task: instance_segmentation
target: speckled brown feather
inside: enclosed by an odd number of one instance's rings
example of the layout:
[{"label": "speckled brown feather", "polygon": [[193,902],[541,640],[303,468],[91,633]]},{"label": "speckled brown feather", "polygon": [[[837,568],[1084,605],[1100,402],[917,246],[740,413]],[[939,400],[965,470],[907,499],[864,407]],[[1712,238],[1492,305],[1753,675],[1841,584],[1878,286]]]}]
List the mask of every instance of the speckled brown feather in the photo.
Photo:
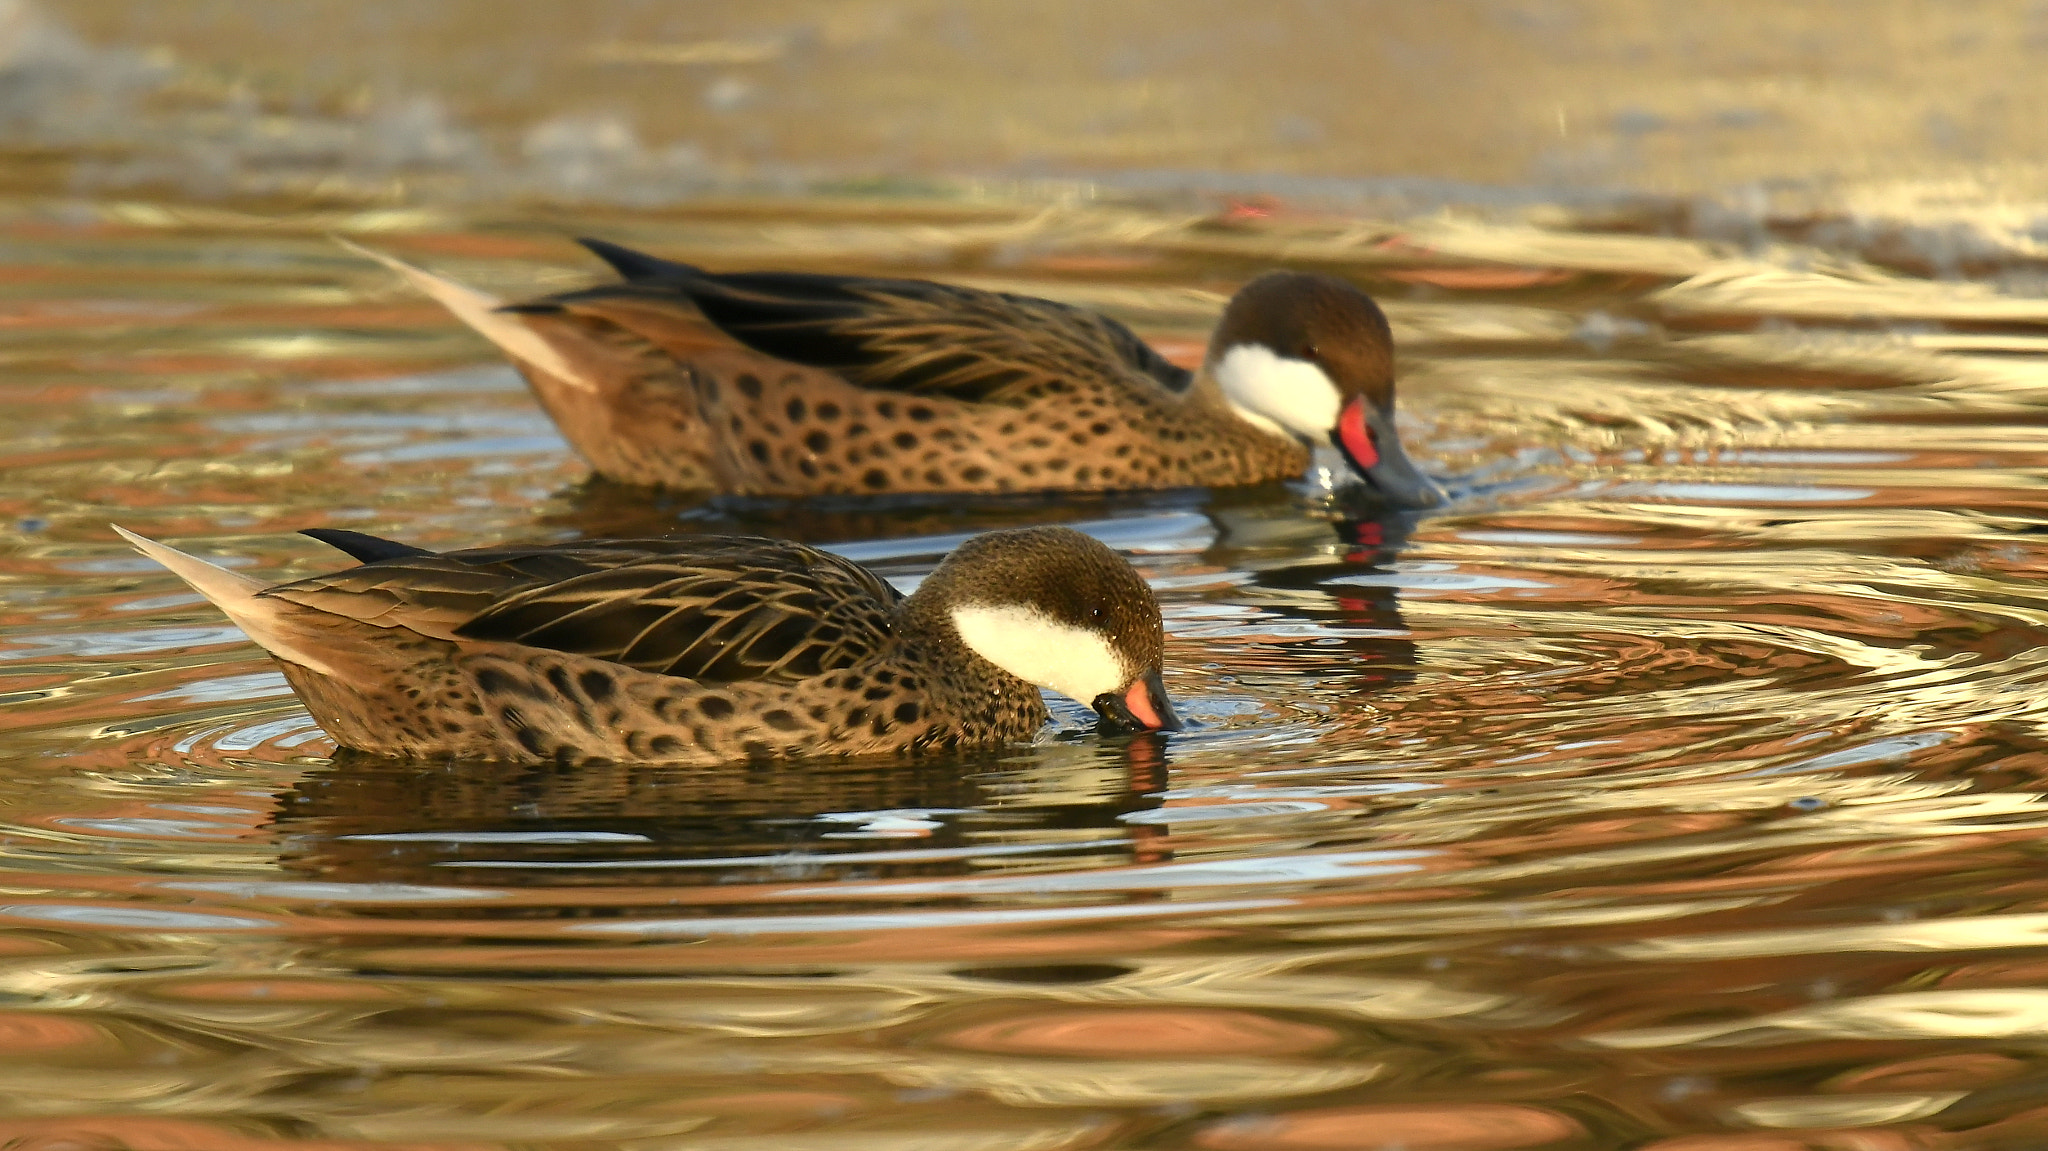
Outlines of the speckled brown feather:
[{"label": "speckled brown feather", "polygon": [[[652,319],[638,316],[629,302],[601,310],[564,308],[519,316],[519,321],[539,333],[578,374],[574,380],[516,355],[512,360],[563,435],[598,473],[619,482],[691,490],[722,490],[729,468],[721,467],[726,439],[717,426],[724,413],[705,411],[692,371],[679,367],[678,352],[644,337],[639,330],[658,326]],[[702,349],[688,355],[704,357],[707,370],[730,358],[731,341],[709,334]],[[699,320],[694,327],[710,332]]]},{"label": "speckled brown feather", "polygon": [[957,604],[1045,594],[1034,606],[1057,618],[1095,627],[1129,652],[1130,666],[1157,669],[1162,639],[1157,606],[1135,573],[1103,545],[1065,528],[1032,528],[981,536],[956,551],[908,600],[857,563],[797,543],[736,537],[609,541],[394,555],[387,541],[353,536],[390,558],[246,594],[241,619],[260,609],[267,634],[286,635],[324,669],[280,658],[286,676],[319,723],[344,746],[384,754],[570,763],[601,759],[705,764],[798,756],[894,754],[1028,739],[1048,718],[1039,690],[992,665],[962,643],[950,613]]},{"label": "speckled brown feather", "polygon": [[[604,297],[585,293],[553,314],[527,311],[532,323],[571,322],[579,333],[600,334],[623,346],[627,332],[673,358],[665,375],[651,357],[634,360],[635,372],[598,373],[608,419],[592,419],[588,394],[570,394],[528,364],[519,365],[573,445],[602,473],[621,482],[756,495],[1122,490],[1251,483],[1300,476],[1310,453],[1295,441],[1261,432],[1234,415],[1212,383],[1198,378],[1186,393],[1174,393],[1143,373],[1075,368],[1063,376],[1047,365],[1007,367],[995,399],[959,399],[940,391],[892,391],[850,380],[842,373],[777,359],[725,337],[678,299],[658,322],[636,296],[629,307],[615,307]],[[889,359],[911,361],[910,355],[891,350]],[[955,367],[941,375],[955,378],[968,369]]]},{"label": "speckled brown feather", "polygon": [[717,277],[593,244],[624,267],[632,257],[678,274],[580,291],[506,309],[501,314],[541,335],[579,370],[575,382],[515,355],[514,360],[571,443],[601,474],[622,482],[756,495],[1129,490],[1243,484],[1299,477],[1310,459],[1306,446],[1241,419],[1206,374],[1192,375],[1168,363],[1126,327],[1102,315],[1049,301],[924,282],[756,273]]}]

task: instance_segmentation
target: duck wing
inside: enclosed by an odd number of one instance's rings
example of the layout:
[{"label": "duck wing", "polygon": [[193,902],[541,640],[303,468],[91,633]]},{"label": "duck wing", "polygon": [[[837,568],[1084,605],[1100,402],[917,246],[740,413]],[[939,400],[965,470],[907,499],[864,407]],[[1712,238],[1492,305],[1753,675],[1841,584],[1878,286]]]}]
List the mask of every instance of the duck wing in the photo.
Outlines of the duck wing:
[{"label": "duck wing", "polygon": [[1075,377],[1109,377],[1176,393],[1187,389],[1192,373],[1169,362],[1124,325],[1098,313],[1043,299],[915,280],[777,272],[715,274],[595,240],[581,241],[615,268],[628,283],[558,296],[538,306],[560,307],[619,298],[685,297],[717,328],[756,351],[785,360],[830,370],[865,388],[1007,405],[1070,390]]},{"label": "duck wing", "polygon": [[879,652],[891,640],[891,613],[900,595],[878,576],[844,558],[787,541],[733,537],[701,537],[663,540],[582,541],[557,545],[491,547],[443,553],[396,554],[345,571],[272,587],[260,593],[377,626],[402,627],[439,639],[506,642],[597,658],[643,670],[706,682],[794,681],[857,663]]}]

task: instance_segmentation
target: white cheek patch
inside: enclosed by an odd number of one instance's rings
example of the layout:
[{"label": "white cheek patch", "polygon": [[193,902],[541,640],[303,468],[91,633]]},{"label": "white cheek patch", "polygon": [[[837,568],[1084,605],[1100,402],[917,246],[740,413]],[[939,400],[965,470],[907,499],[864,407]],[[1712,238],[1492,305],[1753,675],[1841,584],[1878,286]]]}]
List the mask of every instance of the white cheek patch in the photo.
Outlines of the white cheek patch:
[{"label": "white cheek patch", "polygon": [[1336,426],[1342,402],[1338,390],[1319,366],[1307,361],[1281,356],[1263,345],[1243,344],[1233,347],[1211,370],[1231,407],[1245,420],[1274,433],[1305,439],[1312,444],[1328,444],[1330,431]]},{"label": "white cheek patch", "polygon": [[1102,693],[1122,691],[1129,677],[1120,658],[1102,635],[1092,630],[1065,625],[1032,608],[1016,605],[970,605],[954,609],[952,617],[960,636],[972,650],[1006,672],[1029,683],[1052,689],[1088,706]]}]

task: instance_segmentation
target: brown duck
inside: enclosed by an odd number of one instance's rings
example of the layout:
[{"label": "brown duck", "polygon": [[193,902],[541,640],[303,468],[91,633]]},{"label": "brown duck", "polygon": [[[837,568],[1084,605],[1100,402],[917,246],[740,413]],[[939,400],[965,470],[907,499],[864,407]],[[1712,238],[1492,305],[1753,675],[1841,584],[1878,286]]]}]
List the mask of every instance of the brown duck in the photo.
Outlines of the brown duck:
[{"label": "brown duck", "polygon": [[1338,278],[1294,272],[1271,272],[1246,284],[1229,303],[1199,372],[1175,366],[1114,319],[1053,301],[916,280],[772,272],[718,274],[584,239],[625,281],[513,305],[371,251],[508,353],[569,441],[600,473],[616,481],[751,495],[1094,491],[1244,484],[1301,477],[1316,446],[1333,446],[1386,502],[1403,507],[1433,507],[1444,494],[1408,460],[1395,430],[1393,354],[1388,323],[1371,298]]},{"label": "brown duck", "polygon": [[908,597],[850,560],[793,542],[736,537],[592,541],[432,552],[350,531],[307,530],[362,562],[342,572],[272,586],[117,528],[132,545],[185,579],[271,654],[316,721],[343,746],[389,755],[570,763],[598,760],[700,764],[800,756],[901,754],[1029,739],[1049,718],[1038,685],[1091,704],[1112,729],[1178,729],[1179,723],[1161,682],[1163,627],[1154,596],[1128,563],[1099,541],[1064,527],[991,532],[962,544]]}]

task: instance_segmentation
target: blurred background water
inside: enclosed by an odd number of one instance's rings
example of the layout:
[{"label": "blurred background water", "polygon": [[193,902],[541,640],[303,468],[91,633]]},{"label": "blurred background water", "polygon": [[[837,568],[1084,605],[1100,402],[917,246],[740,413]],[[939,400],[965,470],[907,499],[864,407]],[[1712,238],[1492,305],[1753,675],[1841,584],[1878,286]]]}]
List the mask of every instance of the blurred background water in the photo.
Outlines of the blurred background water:
[{"label": "blurred background water", "polygon": [[[2037,3],[996,3],[768,0],[752,3],[0,1],[0,1146],[17,1149],[960,1149],[1962,1151],[2048,1146],[2047,597],[2047,119],[2048,6]],[[1036,745],[957,760],[700,771],[416,765],[337,756],[256,648],[105,528],[113,520],[269,576],[307,575],[342,562],[295,530],[342,525],[436,547],[584,535],[749,530],[814,540],[913,581],[965,533],[1016,522],[1078,522],[1134,558],[1168,614],[1168,683],[1196,729],[1164,740],[1096,740],[1074,707]],[[1459,498],[1425,517],[1338,510],[1293,487],[987,502],[705,502],[594,483],[492,350],[329,235],[343,234],[515,298],[601,278],[568,238],[591,233],[714,266],[893,272],[1027,291],[1108,310],[1187,363],[1233,287],[1272,265],[1343,274],[1383,300],[1401,346],[1404,437]]]}]

